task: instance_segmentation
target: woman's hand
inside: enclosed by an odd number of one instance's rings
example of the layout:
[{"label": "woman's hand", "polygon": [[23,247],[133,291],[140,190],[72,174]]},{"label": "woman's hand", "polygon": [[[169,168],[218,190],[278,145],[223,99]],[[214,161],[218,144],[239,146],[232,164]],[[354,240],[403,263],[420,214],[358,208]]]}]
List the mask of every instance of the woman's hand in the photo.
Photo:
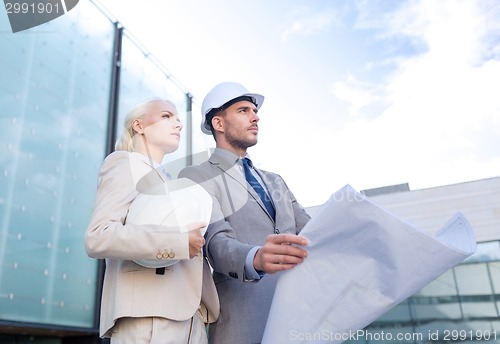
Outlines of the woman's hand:
[{"label": "woman's hand", "polygon": [[203,235],[201,235],[201,229],[205,227],[208,224],[200,222],[192,223],[187,226],[189,231],[188,235],[189,245],[189,250],[190,258],[194,257],[200,253],[205,242]]}]

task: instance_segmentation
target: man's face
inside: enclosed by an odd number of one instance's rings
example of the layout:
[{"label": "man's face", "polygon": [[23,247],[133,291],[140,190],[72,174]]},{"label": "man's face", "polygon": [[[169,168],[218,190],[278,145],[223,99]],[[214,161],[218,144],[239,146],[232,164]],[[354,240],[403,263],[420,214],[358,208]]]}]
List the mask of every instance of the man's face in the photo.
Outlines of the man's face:
[{"label": "man's face", "polygon": [[258,110],[252,102],[248,101],[240,101],[227,108],[224,115],[220,116],[223,134],[226,142],[234,148],[246,150],[249,147],[253,146],[257,143],[258,135],[258,124],[259,118],[257,115]]}]

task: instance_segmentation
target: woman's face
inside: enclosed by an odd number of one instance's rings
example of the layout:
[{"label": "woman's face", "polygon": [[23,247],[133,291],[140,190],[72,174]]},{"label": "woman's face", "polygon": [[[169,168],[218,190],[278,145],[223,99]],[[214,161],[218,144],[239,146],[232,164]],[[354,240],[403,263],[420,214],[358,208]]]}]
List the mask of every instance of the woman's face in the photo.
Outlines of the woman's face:
[{"label": "woman's face", "polygon": [[176,110],[173,104],[165,101],[153,101],[150,105],[146,114],[139,120],[142,127],[150,149],[158,150],[166,154],[173,152],[178,149],[180,141],[180,133],[183,127],[180,121]]}]

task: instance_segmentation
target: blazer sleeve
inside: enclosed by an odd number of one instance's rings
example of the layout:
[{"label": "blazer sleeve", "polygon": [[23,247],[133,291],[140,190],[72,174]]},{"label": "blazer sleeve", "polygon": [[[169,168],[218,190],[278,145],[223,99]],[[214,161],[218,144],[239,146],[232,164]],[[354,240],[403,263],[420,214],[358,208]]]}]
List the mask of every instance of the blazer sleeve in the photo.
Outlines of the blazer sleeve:
[{"label": "blazer sleeve", "polygon": [[107,258],[128,260],[145,259],[157,259],[157,254],[165,252],[175,252],[175,259],[189,259],[188,233],[172,232],[163,226],[157,225],[147,225],[125,224],[129,206],[138,194],[136,190],[129,162],[130,154],[124,151],[119,151],[111,154],[105,159],[99,173],[99,180],[94,207],[90,222],[85,235],[85,246],[87,254],[94,258]]}]

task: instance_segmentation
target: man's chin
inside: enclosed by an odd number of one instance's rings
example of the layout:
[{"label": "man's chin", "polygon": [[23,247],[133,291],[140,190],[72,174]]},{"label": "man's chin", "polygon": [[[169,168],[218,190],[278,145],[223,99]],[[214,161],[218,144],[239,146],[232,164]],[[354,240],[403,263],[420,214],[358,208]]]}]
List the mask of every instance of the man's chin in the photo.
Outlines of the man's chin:
[{"label": "man's chin", "polygon": [[248,144],[249,144],[248,147],[251,147],[256,145],[258,141],[257,137],[253,138],[255,139],[249,141]]}]

